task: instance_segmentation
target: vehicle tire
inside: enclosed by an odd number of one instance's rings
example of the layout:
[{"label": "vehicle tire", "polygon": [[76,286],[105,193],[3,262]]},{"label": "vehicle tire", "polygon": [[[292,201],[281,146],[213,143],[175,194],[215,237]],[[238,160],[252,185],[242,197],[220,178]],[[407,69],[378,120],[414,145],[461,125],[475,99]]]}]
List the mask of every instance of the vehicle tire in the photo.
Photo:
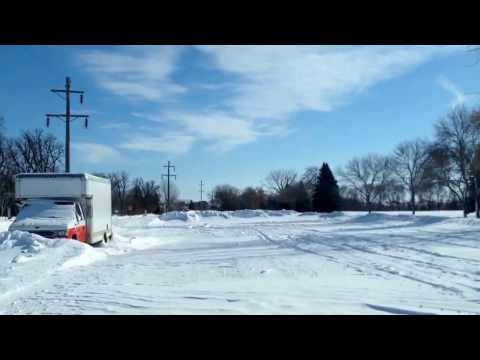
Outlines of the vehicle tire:
[{"label": "vehicle tire", "polygon": [[105,233],[102,239],[102,240],[92,244],[93,247],[105,247],[107,244],[107,236]]}]

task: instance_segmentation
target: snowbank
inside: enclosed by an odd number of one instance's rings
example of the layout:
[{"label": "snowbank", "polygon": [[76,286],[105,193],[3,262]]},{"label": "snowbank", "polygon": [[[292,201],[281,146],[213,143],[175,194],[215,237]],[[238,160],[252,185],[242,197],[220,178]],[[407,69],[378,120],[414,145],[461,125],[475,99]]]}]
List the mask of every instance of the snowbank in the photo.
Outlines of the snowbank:
[{"label": "snowbank", "polygon": [[169,212],[161,215],[159,219],[166,221],[176,220],[187,221],[198,221],[199,217],[197,213],[194,211],[189,211],[185,212],[181,211],[172,211],[174,212]]},{"label": "snowbank", "polygon": [[226,219],[230,218],[230,212],[214,210],[203,210],[201,211],[197,211],[197,214],[201,217],[220,217]]},{"label": "snowbank", "polygon": [[[265,218],[274,216],[276,217],[280,216],[295,215],[300,214],[292,210],[257,210],[243,209],[245,210],[225,211],[212,210],[190,211],[173,211],[161,215],[160,219],[164,221],[178,220],[185,221],[198,221],[204,218],[214,218],[216,217],[224,219],[239,218],[247,219],[254,218]],[[157,222],[155,223],[158,225],[161,223]]]},{"label": "snowbank", "polygon": [[60,239],[50,239],[44,238],[38,235],[25,232],[17,231],[11,232],[4,232],[0,233],[0,251],[17,247],[21,248],[22,252],[27,253],[38,253],[42,249],[49,247],[55,247],[59,243]]},{"label": "snowbank", "polygon": [[310,212],[304,212],[299,214],[299,216],[318,216],[322,218],[329,218],[342,217],[346,215],[343,212],[339,211],[334,211],[336,212],[328,213]]},{"label": "snowbank", "polygon": [[7,231],[10,225],[13,221],[13,219],[1,218],[0,219],[0,232],[5,231]]},{"label": "snowbank", "polygon": [[73,267],[84,266],[105,258],[107,253],[80,242],[66,239],[50,239],[26,232],[18,231],[7,232],[0,232],[0,304],[3,300],[7,301],[10,296],[29,289],[33,286],[49,279],[51,274],[63,271]]},{"label": "snowbank", "polygon": [[[47,256],[50,250],[56,249],[60,249],[61,255],[61,265],[67,267],[85,265],[104,257],[104,254],[100,253],[90,246],[80,242],[66,239],[50,239],[42,237],[38,235],[26,232],[19,231],[7,232],[0,233],[0,254],[4,254],[9,249],[12,256],[11,257],[10,263],[20,263],[29,261],[34,259],[37,255],[41,254]],[[52,259],[56,257],[52,255]]]},{"label": "snowbank", "polygon": [[353,217],[347,222],[351,224],[370,225],[392,225],[393,223],[400,224],[404,226],[409,223],[416,226],[423,225],[431,225],[437,223],[443,222],[451,218],[446,216],[425,214],[419,215],[413,215],[410,213],[382,213],[368,213],[361,215]]}]

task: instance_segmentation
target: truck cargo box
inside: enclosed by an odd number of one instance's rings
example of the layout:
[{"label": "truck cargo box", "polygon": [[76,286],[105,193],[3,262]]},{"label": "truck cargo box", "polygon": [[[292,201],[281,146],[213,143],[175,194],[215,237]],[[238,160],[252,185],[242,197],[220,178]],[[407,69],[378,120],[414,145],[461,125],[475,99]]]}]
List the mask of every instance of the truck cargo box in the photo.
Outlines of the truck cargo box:
[{"label": "truck cargo box", "polygon": [[84,212],[87,224],[88,242],[93,243],[104,240],[105,237],[111,238],[112,234],[111,223],[111,187],[110,180],[88,174],[37,173],[33,174],[20,174],[15,177],[15,195],[18,200],[35,199],[74,199],[80,202]]}]

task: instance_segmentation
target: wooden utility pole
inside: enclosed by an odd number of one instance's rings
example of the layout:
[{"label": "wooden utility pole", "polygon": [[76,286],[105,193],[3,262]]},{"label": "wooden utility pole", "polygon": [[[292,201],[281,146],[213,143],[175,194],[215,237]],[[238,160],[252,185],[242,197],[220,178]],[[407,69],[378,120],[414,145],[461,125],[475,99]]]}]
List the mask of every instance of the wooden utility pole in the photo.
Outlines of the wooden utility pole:
[{"label": "wooden utility pole", "polygon": [[[50,124],[50,118],[59,118],[66,123],[65,148],[65,172],[68,173],[70,172],[70,122],[78,118],[83,118],[85,122],[85,128],[88,128],[88,119],[89,115],[83,115],[71,114],[70,103],[70,94],[80,94],[80,103],[83,104],[84,91],[71,90],[71,82],[69,77],[66,77],[65,89],[51,89],[52,92],[55,93],[61,97],[66,101],[66,109],[65,114],[46,114],[47,122],[47,128]],[[65,94],[65,97],[61,96],[61,92]]]},{"label": "wooden utility pole", "polygon": [[167,195],[166,208],[166,212],[170,211],[170,177],[174,177],[176,180],[176,174],[170,174],[170,168],[173,168],[174,172],[175,170],[175,166],[171,165],[170,161],[168,161],[168,165],[162,166],[167,168],[167,174],[163,174],[162,177],[167,177]]}]

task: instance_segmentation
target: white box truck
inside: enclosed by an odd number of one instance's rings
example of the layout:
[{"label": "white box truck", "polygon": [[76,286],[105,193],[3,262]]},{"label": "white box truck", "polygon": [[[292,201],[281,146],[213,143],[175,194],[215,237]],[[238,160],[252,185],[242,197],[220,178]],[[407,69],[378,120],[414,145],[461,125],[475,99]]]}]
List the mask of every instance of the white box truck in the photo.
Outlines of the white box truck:
[{"label": "white box truck", "polygon": [[31,232],[45,237],[54,238],[60,237],[74,239],[91,244],[106,243],[112,239],[111,212],[111,180],[87,174],[53,173],[36,173],[32,174],[20,174],[15,176],[15,196],[21,207],[19,213],[9,229],[11,231],[17,230]]}]

